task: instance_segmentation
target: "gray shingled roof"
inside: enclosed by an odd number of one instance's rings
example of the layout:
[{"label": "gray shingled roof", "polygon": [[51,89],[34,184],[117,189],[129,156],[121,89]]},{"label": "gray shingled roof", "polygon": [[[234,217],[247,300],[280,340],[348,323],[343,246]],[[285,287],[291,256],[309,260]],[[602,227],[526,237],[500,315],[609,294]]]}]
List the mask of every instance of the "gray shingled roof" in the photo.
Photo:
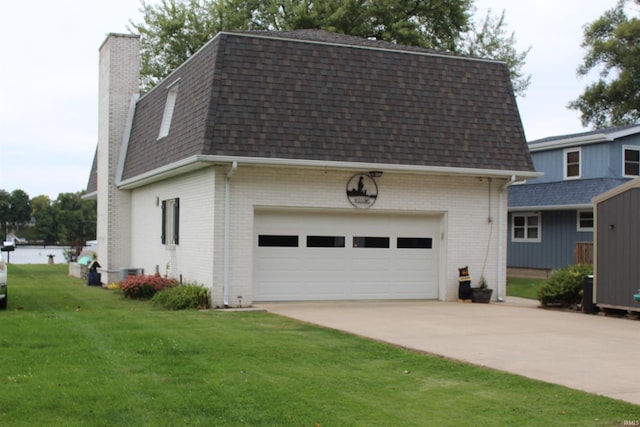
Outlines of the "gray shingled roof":
[{"label": "gray shingled roof", "polygon": [[[227,156],[356,162],[534,172],[506,66],[502,63],[437,53],[428,50],[314,30],[291,32],[221,33],[160,84],[138,101],[122,178],[126,180],[195,155]],[[167,93],[166,87],[179,79],[179,88],[170,133],[162,140],[157,140]]]},{"label": "gray shingled roof", "polygon": [[97,172],[97,155],[98,151],[96,147],[89,177],[87,186],[86,191],[88,194],[97,192],[97,179],[98,181]]},{"label": "gray shingled roof", "polygon": [[556,207],[560,209],[564,207],[574,206],[584,206],[591,205],[592,198],[630,180],[628,179],[602,178],[596,179],[589,179],[542,183],[536,184],[516,185],[509,187],[508,200],[509,209],[528,208],[543,208]]},{"label": "gray shingled roof", "polygon": [[528,143],[532,145],[541,143],[567,139],[574,138],[584,137],[592,135],[604,134],[605,135],[615,133],[626,129],[630,129],[638,126],[638,124],[632,124],[630,125],[620,126],[614,127],[604,128],[578,133],[569,134],[563,135],[559,135],[547,137],[541,139],[533,140]]}]

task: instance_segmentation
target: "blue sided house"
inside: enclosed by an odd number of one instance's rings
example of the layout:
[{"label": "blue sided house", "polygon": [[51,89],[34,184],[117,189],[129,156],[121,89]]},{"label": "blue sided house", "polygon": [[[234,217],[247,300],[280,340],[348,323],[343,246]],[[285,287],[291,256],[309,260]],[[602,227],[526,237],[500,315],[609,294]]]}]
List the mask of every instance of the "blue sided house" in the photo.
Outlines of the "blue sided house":
[{"label": "blue sided house", "polygon": [[599,195],[640,175],[640,124],[596,130],[577,134],[550,137],[528,142],[536,171],[544,175],[509,187],[508,249],[507,260],[511,275],[517,276],[523,270],[535,269],[547,275],[551,269],[563,268],[577,262],[576,257],[582,248],[589,250],[592,245],[594,220],[592,198]]}]

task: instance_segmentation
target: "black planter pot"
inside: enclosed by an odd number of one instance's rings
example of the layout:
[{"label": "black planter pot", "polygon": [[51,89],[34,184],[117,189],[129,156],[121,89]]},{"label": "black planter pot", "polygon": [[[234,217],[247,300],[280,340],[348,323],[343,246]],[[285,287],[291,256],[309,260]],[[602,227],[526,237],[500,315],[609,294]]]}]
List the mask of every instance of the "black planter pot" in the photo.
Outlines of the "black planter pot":
[{"label": "black planter pot", "polygon": [[477,288],[473,288],[472,291],[472,302],[477,303],[488,303],[491,301],[492,291],[494,290],[485,288],[483,289]]}]

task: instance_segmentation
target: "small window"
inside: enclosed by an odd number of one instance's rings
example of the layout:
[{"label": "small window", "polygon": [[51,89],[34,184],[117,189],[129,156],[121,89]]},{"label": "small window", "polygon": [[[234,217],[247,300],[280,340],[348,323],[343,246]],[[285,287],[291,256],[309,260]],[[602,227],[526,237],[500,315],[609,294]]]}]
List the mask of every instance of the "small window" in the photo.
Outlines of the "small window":
[{"label": "small window", "polygon": [[171,124],[173,114],[177,97],[179,85],[175,82],[169,87],[163,115],[159,134],[158,139],[168,136]]},{"label": "small window", "polygon": [[299,239],[297,235],[259,235],[258,246],[263,247],[299,247]]},{"label": "small window", "polygon": [[314,247],[327,248],[336,247],[345,248],[345,236],[307,236],[307,247]]},{"label": "small window", "polygon": [[390,237],[357,237],[353,236],[353,248],[390,248]]},{"label": "small window", "polygon": [[512,221],[513,219],[512,228],[512,241],[517,242],[541,242],[541,234],[540,213],[535,214],[513,214]]},{"label": "small window", "polygon": [[179,244],[179,198],[171,199],[162,201],[162,223],[161,240],[162,244],[166,244],[175,245]]},{"label": "small window", "polygon": [[636,177],[640,176],[640,147],[624,147],[624,176],[629,177]]},{"label": "small window", "polygon": [[397,248],[402,249],[432,249],[432,238],[404,237],[398,237],[397,240]]},{"label": "small window", "polygon": [[578,211],[577,227],[577,231],[593,231],[594,221],[593,211]]},{"label": "small window", "polygon": [[581,177],[581,152],[580,148],[576,149],[568,149],[564,150],[564,175],[565,179],[575,179]]}]

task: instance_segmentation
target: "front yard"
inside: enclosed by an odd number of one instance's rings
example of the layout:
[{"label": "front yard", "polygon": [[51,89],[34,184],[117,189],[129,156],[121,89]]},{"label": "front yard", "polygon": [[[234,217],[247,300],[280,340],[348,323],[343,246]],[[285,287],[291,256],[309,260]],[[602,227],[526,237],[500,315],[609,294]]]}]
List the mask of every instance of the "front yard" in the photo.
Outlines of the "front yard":
[{"label": "front yard", "polygon": [[264,312],[240,311],[163,311],[141,301],[126,300],[116,292],[85,286],[82,281],[67,276],[67,265],[10,265],[10,295],[8,311],[0,313],[2,332],[0,340],[0,425],[134,426],[215,425],[329,426],[520,425],[620,425],[626,420],[640,420],[638,406],[524,378],[417,353],[327,329],[318,328]]},{"label": "front yard", "polygon": [[508,278],[507,285],[507,296],[519,297],[537,300],[539,291],[548,280],[542,279],[514,278]]}]

